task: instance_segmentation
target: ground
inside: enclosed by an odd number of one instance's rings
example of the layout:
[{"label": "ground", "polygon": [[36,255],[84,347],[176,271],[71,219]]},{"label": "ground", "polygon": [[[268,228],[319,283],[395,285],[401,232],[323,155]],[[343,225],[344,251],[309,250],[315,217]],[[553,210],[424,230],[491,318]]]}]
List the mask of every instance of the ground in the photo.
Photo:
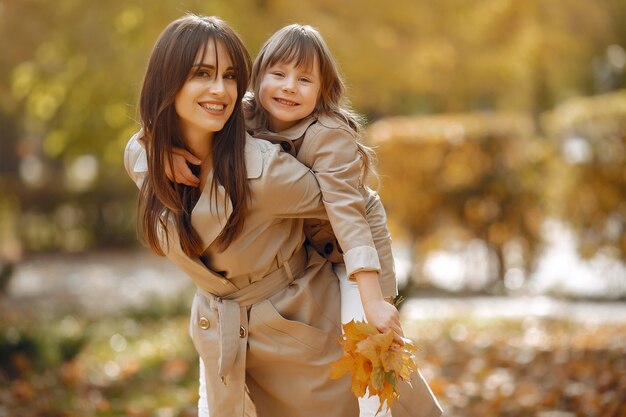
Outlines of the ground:
[{"label": "ground", "polygon": [[[197,357],[187,334],[187,311],[193,289],[184,277],[164,260],[142,251],[100,253],[71,257],[42,256],[28,260],[19,267],[6,295],[0,300],[0,417],[141,416],[173,417],[194,416],[197,397]],[[517,416],[550,417],[599,416],[614,417],[626,415],[626,306],[622,303],[574,302],[541,296],[511,299],[488,297],[467,299],[445,298],[413,299],[406,301],[401,311],[406,334],[416,342],[420,368],[444,407],[447,416]]]}]

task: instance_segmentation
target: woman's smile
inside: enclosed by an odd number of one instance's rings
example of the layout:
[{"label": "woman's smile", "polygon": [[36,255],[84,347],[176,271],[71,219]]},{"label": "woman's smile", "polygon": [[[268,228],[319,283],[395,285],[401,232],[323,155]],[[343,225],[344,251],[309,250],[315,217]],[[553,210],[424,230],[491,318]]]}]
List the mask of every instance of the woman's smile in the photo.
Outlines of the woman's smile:
[{"label": "woman's smile", "polygon": [[208,101],[210,102],[199,102],[200,107],[201,107],[206,111],[211,114],[214,114],[219,115],[223,114],[226,107],[226,104],[222,102]]}]

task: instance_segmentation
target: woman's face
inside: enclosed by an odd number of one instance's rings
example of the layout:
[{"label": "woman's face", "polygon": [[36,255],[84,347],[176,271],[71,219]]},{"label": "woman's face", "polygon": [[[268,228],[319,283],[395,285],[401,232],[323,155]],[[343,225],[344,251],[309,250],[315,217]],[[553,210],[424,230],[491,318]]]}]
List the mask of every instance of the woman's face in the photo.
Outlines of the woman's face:
[{"label": "woman's face", "polygon": [[204,55],[199,53],[186,81],[176,95],[174,105],[179,118],[183,136],[188,141],[204,138],[209,138],[222,129],[234,110],[237,100],[237,85],[236,72],[229,54],[222,43],[209,40]]}]

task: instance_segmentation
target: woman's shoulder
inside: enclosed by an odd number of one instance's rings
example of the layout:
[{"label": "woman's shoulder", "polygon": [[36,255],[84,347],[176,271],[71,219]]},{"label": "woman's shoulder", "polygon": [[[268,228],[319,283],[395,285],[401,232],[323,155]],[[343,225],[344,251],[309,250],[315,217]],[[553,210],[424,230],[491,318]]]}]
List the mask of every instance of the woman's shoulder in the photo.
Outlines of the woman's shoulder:
[{"label": "woman's shoulder", "polygon": [[247,175],[248,179],[252,179],[260,177],[262,174],[264,169],[274,161],[278,156],[280,152],[280,147],[266,140],[255,138],[248,134],[246,134],[245,156]]},{"label": "woman's shoulder", "polygon": [[245,145],[246,152],[261,158],[266,158],[270,157],[270,154],[276,152],[280,147],[267,140],[256,138],[252,136],[248,133],[246,133],[246,147]]}]

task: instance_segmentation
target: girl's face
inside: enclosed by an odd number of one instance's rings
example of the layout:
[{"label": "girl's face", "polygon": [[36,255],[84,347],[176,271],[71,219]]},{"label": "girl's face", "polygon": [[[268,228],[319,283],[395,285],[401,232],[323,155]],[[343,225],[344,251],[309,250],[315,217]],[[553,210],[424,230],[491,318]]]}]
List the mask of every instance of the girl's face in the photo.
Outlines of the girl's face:
[{"label": "girl's face", "polygon": [[259,102],[268,114],[269,127],[273,132],[282,131],[291,127],[311,114],[316,107],[319,96],[321,84],[319,66],[316,58],[311,68],[298,67],[293,63],[280,62],[267,68],[263,74],[259,87]]},{"label": "girl's face", "polygon": [[187,142],[202,139],[211,138],[214,133],[221,130],[231,115],[237,102],[237,85],[236,72],[229,54],[222,43],[209,40],[204,54],[199,53],[187,79],[175,97],[175,109],[180,119],[180,124],[183,136]]}]

